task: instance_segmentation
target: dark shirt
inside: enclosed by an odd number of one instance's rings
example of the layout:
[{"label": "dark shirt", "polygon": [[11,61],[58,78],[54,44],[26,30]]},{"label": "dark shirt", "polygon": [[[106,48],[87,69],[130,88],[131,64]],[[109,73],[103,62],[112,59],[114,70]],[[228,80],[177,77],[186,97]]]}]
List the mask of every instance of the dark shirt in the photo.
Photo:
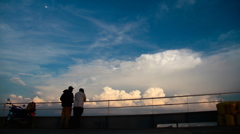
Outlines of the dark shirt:
[{"label": "dark shirt", "polygon": [[72,103],[73,103],[74,96],[72,92],[66,89],[67,90],[64,90],[62,95],[61,95],[60,99],[62,103],[62,107],[72,107]]}]

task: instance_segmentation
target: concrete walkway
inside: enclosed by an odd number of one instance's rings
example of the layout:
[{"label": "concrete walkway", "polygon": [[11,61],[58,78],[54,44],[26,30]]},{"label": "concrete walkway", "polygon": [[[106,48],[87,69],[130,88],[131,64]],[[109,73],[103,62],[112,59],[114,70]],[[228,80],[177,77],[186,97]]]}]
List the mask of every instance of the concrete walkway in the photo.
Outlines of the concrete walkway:
[{"label": "concrete walkway", "polygon": [[0,133],[3,134],[239,134],[240,132],[240,127],[198,127],[196,128],[169,128],[149,129],[109,129],[111,130],[104,129],[98,130],[100,129],[92,130],[87,130],[67,129],[0,129]]}]

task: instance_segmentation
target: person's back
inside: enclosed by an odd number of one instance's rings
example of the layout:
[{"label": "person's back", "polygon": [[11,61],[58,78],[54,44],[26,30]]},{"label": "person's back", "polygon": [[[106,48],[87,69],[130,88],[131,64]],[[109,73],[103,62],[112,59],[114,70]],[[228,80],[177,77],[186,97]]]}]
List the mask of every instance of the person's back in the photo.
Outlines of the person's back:
[{"label": "person's back", "polygon": [[60,101],[61,99],[63,109],[62,110],[61,126],[61,128],[69,128],[69,122],[71,115],[72,105],[74,97],[72,92],[74,88],[71,86],[69,86],[69,88],[63,91],[63,93],[60,98]]},{"label": "person's back", "polygon": [[85,90],[81,88],[78,90],[80,91],[75,94],[74,109],[74,116],[75,128],[79,128],[80,119],[82,114],[84,110],[83,106],[85,101],[86,101],[86,97],[84,91]]},{"label": "person's back", "polygon": [[62,107],[72,107],[73,99],[74,98],[73,95],[72,90],[68,90],[70,89],[67,90],[67,89],[63,91],[64,92],[61,97],[60,99],[62,102]]},{"label": "person's back", "polygon": [[84,93],[79,91],[79,93],[78,91],[75,95],[74,107],[83,107],[85,100],[86,102],[86,97]]}]

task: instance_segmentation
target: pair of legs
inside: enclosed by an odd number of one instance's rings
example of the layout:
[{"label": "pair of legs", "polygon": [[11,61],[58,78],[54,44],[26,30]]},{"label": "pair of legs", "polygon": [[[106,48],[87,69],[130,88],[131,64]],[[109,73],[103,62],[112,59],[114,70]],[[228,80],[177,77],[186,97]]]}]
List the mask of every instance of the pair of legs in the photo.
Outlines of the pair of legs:
[{"label": "pair of legs", "polygon": [[73,109],[70,107],[63,107],[62,111],[61,124],[61,128],[69,128],[69,123],[71,115],[71,111]]},{"label": "pair of legs", "polygon": [[75,128],[79,128],[80,126],[79,127],[80,121],[80,119],[84,109],[81,107],[74,107],[74,126]]}]

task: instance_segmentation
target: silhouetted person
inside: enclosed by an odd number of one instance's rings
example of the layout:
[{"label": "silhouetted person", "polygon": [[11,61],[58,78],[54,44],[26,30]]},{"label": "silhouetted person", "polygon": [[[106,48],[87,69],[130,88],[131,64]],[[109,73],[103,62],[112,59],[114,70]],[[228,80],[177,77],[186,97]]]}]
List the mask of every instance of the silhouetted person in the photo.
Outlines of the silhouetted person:
[{"label": "silhouetted person", "polygon": [[80,119],[82,114],[84,110],[83,106],[85,101],[86,101],[86,96],[84,92],[84,89],[80,88],[79,90],[80,91],[75,94],[74,109],[74,124],[75,128],[81,128],[79,122],[80,124]]},{"label": "silhouetted person", "polygon": [[69,123],[71,115],[72,108],[72,104],[73,102],[74,96],[72,92],[74,88],[71,86],[69,86],[68,89],[64,90],[62,95],[61,95],[60,99],[62,103],[62,108],[63,106],[62,110],[61,123],[61,128],[69,128]]}]

